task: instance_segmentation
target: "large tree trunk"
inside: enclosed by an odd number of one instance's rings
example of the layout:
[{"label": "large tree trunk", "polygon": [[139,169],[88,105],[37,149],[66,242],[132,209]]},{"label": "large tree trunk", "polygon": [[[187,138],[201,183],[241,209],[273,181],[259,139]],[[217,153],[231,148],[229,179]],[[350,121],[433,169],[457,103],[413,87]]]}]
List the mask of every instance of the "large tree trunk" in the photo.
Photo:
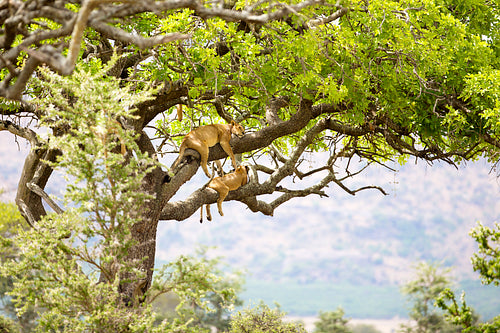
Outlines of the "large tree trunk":
[{"label": "large tree trunk", "polygon": [[[144,178],[142,182],[141,190],[152,196],[152,199],[146,201],[137,213],[140,222],[136,223],[132,228],[131,233],[133,238],[137,245],[133,246],[129,251],[125,261],[139,263],[137,268],[146,274],[146,279],[141,279],[129,276],[122,277],[130,280],[132,282],[126,282],[120,285],[120,291],[123,301],[129,305],[133,305],[143,301],[145,292],[151,287],[155,261],[156,239],[157,228],[163,208],[170,199],[184,183],[190,179],[196,172],[199,166],[199,159],[191,159],[176,176],[172,181],[166,182],[168,173],[157,167]],[[141,150],[149,152],[153,156],[155,155],[151,141],[147,135],[143,133],[138,142]]]},{"label": "large tree trunk", "polygon": [[43,161],[54,161],[58,153],[53,150],[49,151],[36,147],[32,147],[25,160],[23,168],[18,185],[15,201],[20,210],[21,214],[32,227],[36,227],[35,224],[47,213],[42,202],[42,197],[38,194],[35,193],[29,188],[31,183],[43,191],[53,171],[52,168]]},{"label": "large tree trunk", "polygon": [[[151,287],[154,268],[156,244],[156,234],[160,214],[165,203],[162,193],[163,183],[166,173],[156,166],[142,181],[141,190],[153,197],[145,201],[136,213],[139,221],[131,228],[131,235],[136,245],[130,248],[125,260],[137,263],[137,268],[146,274],[146,278],[140,278],[132,276],[121,276],[120,279],[127,281],[119,285],[121,286],[119,291],[122,295],[122,300],[128,305],[133,305],[143,301],[143,295]],[[154,156],[154,148],[150,139],[143,132],[138,141],[140,149],[144,152],[148,152],[150,156]]]}]

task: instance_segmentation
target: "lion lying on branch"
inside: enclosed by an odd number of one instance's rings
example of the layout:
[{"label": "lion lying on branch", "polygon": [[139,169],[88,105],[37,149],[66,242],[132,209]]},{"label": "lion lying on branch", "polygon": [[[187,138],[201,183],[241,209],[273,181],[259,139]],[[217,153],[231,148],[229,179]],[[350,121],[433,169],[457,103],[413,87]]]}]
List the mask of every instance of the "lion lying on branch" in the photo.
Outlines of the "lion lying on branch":
[{"label": "lion lying on branch", "polygon": [[[217,191],[219,195],[217,202],[218,211],[221,216],[224,216],[222,209],[222,203],[229,192],[235,190],[244,185],[248,183],[247,176],[248,166],[240,165],[232,172],[225,175],[221,177],[216,177],[209,182],[207,186],[208,187]],[[206,205],[207,216],[207,220],[211,221],[210,203]],[[204,222],[203,221],[203,204],[200,210],[200,223]]]},{"label": "lion lying on branch", "polygon": [[215,146],[218,142],[223,149],[231,158],[233,166],[236,170],[237,166],[235,156],[229,143],[232,134],[234,134],[241,138],[244,134],[244,130],[243,126],[233,121],[229,124],[214,124],[202,126],[191,131],[185,136],[180,146],[178,159],[173,164],[172,169],[176,167],[183,157],[186,148],[190,148],[196,150],[201,156],[201,166],[207,177],[211,178],[207,167],[209,151],[209,147]]}]

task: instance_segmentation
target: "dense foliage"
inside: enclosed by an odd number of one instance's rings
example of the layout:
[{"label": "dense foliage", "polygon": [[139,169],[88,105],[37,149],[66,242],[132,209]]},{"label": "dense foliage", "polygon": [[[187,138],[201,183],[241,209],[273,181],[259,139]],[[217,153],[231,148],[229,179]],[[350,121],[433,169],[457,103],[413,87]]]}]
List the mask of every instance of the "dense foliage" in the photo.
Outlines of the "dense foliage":
[{"label": "dense foliage", "polygon": [[344,318],[344,312],[342,308],[338,308],[337,310],[328,312],[320,312],[318,318],[318,319],[315,323],[315,328],[313,333],[329,333],[327,332],[336,333],[349,333],[353,332],[351,328],[347,326],[348,320]]},{"label": "dense foliage", "polygon": [[[207,293],[216,294],[222,307],[232,304],[234,291],[229,284],[219,284],[220,275],[214,274],[216,262],[183,256],[158,270],[148,292],[138,292],[148,283],[147,272],[137,269],[141,262],[152,258],[144,257],[132,262],[124,259],[134,247],[141,246],[131,235],[133,228],[137,226],[139,213],[144,202],[153,199],[140,188],[144,174],[149,172],[155,161],[139,150],[135,140],[135,133],[119,125],[118,119],[124,122],[133,117],[131,105],[147,98],[151,92],[145,91],[141,94],[130,94],[127,87],[120,88],[117,79],[99,80],[108,68],[96,72],[78,68],[72,77],[62,77],[45,72],[46,95],[42,101],[46,112],[42,122],[56,128],[67,127],[73,129],[64,135],[49,134],[48,143],[60,151],[55,162],[50,162],[51,167],[65,172],[68,183],[63,200],[66,208],[63,212],[55,201],[50,201],[58,213],[47,214],[31,228],[20,231],[8,239],[11,248],[17,249],[23,254],[14,260],[4,262],[0,272],[13,280],[12,296],[21,315],[36,305],[43,309],[37,320],[37,331],[86,332],[123,332],[127,331],[148,332],[163,332],[178,329],[199,331],[199,328],[189,328],[195,309],[210,311],[209,302],[206,298]],[[173,292],[179,297],[178,318],[155,324],[150,304],[159,294]],[[74,102],[65,106],[67,91],[73,94]],[[134,288],[130,294],[123,292],[125,287]]]},{"label": "dense foliage", "polygon": [[284,313],[277,309],[272,309],[268,306],[264,304],[261,304],[254,308],[249,308],[239,311],[233,315],[230,325],[229,333],[244,333],[248,332],[259,333],[271,332],[294,333],[304,333],[306,332],[302,324],[283,321]]},{"label": "dense foliage", "polygon": [[[500,271],[499,267],[500,257],[499,247],[500,231],[500,224],[496,223],[494,228],[485,227],[481,223],[471,231],[471,236],[475,239],[478,244],[479,250],[472,258],[473,267],[480,275],[483,283],[498,286],[500,282]],[[437,305],[442,309],[446,311],[448,320],[453,323],[462,326],[464,332],[468,333],[472,332],[477,333],[482,332],[489,333],[498,332],[500,329],[500,315],[485,323],[477,323],[472,308],[466,304],[465,294],[460,295],[462,300],[458,301],[456,295],[449,288],[442,292],[437,300]]]},{"label": "dense foliage", "polygon": [[[12,302],[11,297],[7,294],[13,289],[13,284],[17,274],[9,276],[0,276],[0,311],[5,317],[0,314],[0,332],[14,333],[19,331],[20,326],[25,333],[33,330],[36,314],[33,308],[29,308],[25,313],[21,315],[16,312],[16,308]],[[12,260],[17,260],[19,257],[19,250],[12,240],[20,231],[27,228],[25,221],[21,216],[18,209],[15,204],[0,202],[0,266],[6,262]]]}]

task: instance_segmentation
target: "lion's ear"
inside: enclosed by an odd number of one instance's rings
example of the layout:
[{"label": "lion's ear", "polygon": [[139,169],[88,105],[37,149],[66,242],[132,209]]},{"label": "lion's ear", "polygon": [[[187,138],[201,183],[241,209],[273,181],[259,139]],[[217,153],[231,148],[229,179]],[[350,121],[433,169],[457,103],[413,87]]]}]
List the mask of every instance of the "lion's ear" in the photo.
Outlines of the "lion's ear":
[{"label": "lion's ear", "polygon": [[236,122],[233,120],[232,119],[230,124],[234,126],[235,124],[236,126]]}]

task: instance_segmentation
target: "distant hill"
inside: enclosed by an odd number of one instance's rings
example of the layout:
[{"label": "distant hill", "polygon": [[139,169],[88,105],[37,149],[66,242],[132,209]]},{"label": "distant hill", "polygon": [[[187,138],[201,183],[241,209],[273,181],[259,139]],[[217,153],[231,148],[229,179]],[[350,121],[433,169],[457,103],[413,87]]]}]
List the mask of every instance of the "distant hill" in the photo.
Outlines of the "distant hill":
[{"label": "distant hill", "polygon": [[[500,288],[482,289],[469,263],[476,246],[467,233],[480,221],[487,225],[500,220],[500,183],[496,173],[483,161],[456,168],[440,163],[431,166],[421,161],[417,164],[409,163],[395,172],[376,166],[352,180],[349,186],[380,185],[390,194],[386,196],[374,190],[360,192],[354,197],[334,185],[328,189],[328,198],[310,197],[293,200],[278,208],[273,218],[253,213],[237,202],[224,203],[225,217],[220,217],[212,206],[213,221],[200,224],[198,214],[183,222],[161,222],[158,231],[157,260],[159,264],[184,253],[192,253],[198,244],[218,246],[213,255],[223,255],[231,266],[248,270],[249,281],[244,297],[255,300],[259,297],[267,301],[278,300],[286,311],[299,315],[311,315],[320,310],[332,310],[341,304],[346,310],[346,315],[352,317],[389,317],[405,315],[404,301],[399,294],[399,286],[413,276],[412,265],[418,261],[437,261],[452,267],[456,280],[462,281],[469,293],[468,298],[476,299],[474,306],[481,306],[484,318],[500,313]],[[15,189],[26,150],[24,143],[20,141],[21,152],[11,137],[0,134],[0,188]],[[184,198],[207,180],[200,172],[175,198]],[[3,194],[2,200],[13,200],[14,191]],[[53,193],[61,192],[58,187]]]}]

